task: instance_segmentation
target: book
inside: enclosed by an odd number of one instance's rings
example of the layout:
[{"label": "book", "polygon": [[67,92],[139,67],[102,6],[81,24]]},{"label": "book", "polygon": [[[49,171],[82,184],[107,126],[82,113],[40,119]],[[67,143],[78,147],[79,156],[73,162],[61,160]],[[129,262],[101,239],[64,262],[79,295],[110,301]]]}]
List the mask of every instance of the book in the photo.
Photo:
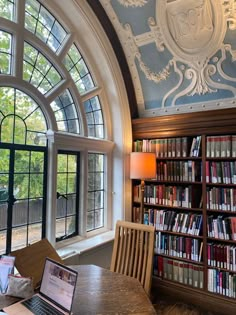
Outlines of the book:
[{"label": "book", "polygon": [[11,256],[3,255],[0,258],[0,293],[2,294],[6,293],[8,285],[8,276],[13,273],[14,267],[15,257]]}]

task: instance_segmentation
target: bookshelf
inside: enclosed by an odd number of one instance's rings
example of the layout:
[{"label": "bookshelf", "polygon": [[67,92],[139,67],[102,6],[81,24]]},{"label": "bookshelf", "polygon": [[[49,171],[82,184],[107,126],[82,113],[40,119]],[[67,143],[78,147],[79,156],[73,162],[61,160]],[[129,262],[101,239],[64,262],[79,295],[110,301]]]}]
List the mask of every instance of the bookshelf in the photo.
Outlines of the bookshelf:
[{"label": "bookshelf", "polygon": [[[236,123],[236,108],[203,112],[159,117],[136,119],[132,121],[134,145],[134,151],[156,152],[157,172],[156,179],[146,181],[144,196],[144,205],[145,211],[144,220],[145,224],[154,224],[156,228],[156,237],[153,280],[154,292],[162,292],[185,301],[196,304],[206,303],[207,307],[213,311],[217,311],[224,303],[224,314],[233,314],[236,307]],[[133,180],[133,220],[136,221],[139,216],[139,209],[140,181]]]}]

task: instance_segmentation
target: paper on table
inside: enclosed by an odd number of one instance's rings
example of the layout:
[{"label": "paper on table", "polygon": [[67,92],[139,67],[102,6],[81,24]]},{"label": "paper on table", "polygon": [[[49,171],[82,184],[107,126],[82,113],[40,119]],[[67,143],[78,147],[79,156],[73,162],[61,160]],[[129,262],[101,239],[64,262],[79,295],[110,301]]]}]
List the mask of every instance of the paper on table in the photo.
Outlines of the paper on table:
[{"label": "paper on table", "polygon": [[8,284],[8,275],[13,273],[13,272],[15,257],[11,256],[2,255],[0,258],[0,293],[6,293],[7,288]]}]

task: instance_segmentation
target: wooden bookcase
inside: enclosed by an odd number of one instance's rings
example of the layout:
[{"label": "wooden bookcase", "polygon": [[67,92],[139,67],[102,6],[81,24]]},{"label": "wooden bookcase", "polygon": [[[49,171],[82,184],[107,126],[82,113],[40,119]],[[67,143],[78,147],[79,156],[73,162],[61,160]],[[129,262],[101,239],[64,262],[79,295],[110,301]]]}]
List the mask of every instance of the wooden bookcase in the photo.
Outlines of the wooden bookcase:
[{"label": "wooden bookcase", "polygon": [[[161,185],[165,187],[188,187],[191,195],[189,203],[182,206],[171,201],[167,204],[159,204],[159,200],[147,199],[144,204],[145,208],[160,214],[160,210],[171,211],[175,213],[191,213],[202,217],[202,223],[199,235],[190,235],[181,231],[163,230],[155,232],[160,235],[167,235],[166,239],[186,238],[195,239],[199,247],[202,242],[202,253],[195,260],[176,256],[173,252],[160,252],[155,254],[154,266],[159,263],[158,256],[162,256],[166,260],[177,262],[175,267],[183,263],[188,263],[196,267],[199,276],[199,270],[202,270],[202,283],[196,285],[184,283],[181,278],[176,278],[172,272],[172,277],[160,275],[157,267],[157,274],[153,276],[153,282],[154,294],[167,294],[188,303],[198,304],[213,311],[220,311],[226,314],[234,314],[236,309],[236,297],[225,296],[230,294],[221,285],[229,287],[229,282],[236,281],[236,257],[234,265],[219,264],[212,266],[215,257],[219,260],[224,259],[227,254],[227,248],[236,249],[236,237],[230,236],[230,240],[224,239],[222,235],[209,236],[210,218],[215,220],[215,225],[219,221],[219,230],[223,225],[223,221],[231,224],[229,217],[236,218],[236,209],[230,209],[235,203],[234,197],[236,189],[236,181],[229,182],[220,179],[208,180],[209,170],[225,165],[236,169],[236,156],[231,152],[230,156],[214,156],[214,152],[210,155],[208,148],[209,141],[213,138],[214,143],[221,138],[221,144],[225,142],[223,136],[236,135],[236,109],[226,109],[158,117],[136,119],[132,120],[133,136],[134,143],[138,140],[173,139],[181,138],[187,139],[187,156],[157,156],[157,163],[171,164],[171,167],[166,166],[165,173],[166,177],[159,177],[155,180],[146,182],[146,186],[156,186]],[[187,179],[182,177],[170,176],[170,172],[176,167],[178,174],[179,163],[182,166],[188,162],[198,166],[198,177]],[[223,195],[225,191],[230,199],[228,209],[218,200],[210,204],[209,197]],[[192,141],[201,136],[201,145],[197,156],[190,156]],[[214,251],[219,253],[209,261],[209,256]],[[138,208],[139,202],[133,199],[133,206]],[[233,255],[236,250],[231,250],[231,261]],[[138,182],[134,181],[132,186],[138,186]],[[199,164],[201,173],[199,177]],[[231,174],[232,179],[236,174]],[[148,196],[153,198],[152,193]],[[218,289],[216,283],[218,278]],[[180,269],[170,269],[175,271]],[[221,249],[225,247],[225,251]]]}]

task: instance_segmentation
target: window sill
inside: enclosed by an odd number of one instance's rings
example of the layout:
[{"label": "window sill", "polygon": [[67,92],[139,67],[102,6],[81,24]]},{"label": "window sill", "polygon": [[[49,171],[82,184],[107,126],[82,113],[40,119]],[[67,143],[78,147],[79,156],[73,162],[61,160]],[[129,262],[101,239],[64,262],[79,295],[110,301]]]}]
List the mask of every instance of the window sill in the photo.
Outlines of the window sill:
[{"label": "window sill", "polygon": [[79,236],[70,240],[61,241],[57,248],[57,252],[62,259],[66,259],[73,256],[78,255],[80,255],[90,250],[98,248],[98,247],[110,242],[114,240],[114,236],[115,232],[114,231],[110,231],[85,239],[84,239],[80,237]]}]

